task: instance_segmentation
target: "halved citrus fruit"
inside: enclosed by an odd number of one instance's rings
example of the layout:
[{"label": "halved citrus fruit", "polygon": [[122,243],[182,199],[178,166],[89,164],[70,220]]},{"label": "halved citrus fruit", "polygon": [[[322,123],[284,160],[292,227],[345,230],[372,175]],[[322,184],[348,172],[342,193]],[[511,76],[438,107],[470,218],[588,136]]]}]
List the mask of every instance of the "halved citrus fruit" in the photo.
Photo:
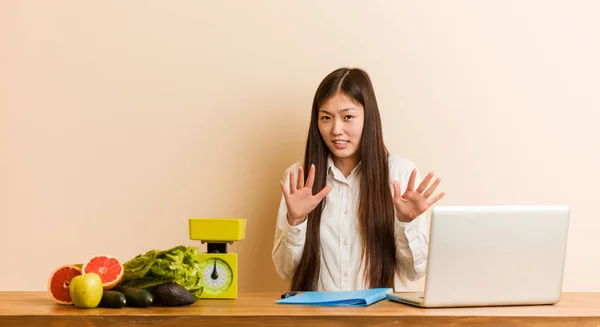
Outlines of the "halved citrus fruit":
[{"label": "halved citrus fruit", "polygon": [[74,265],[62,265],[54,270],[50,277],[48,281],[48,290],[52,298],[57,302],[61,304],[73,304],[70,294],[69,286],[72,279],[77,276],[82,275],[82,270],[78,267]]},{"label": "halved citrus fruit", "polygon": [[83,266],[82,270],[84,274],[88,273],[93,272],[99,275],[102,280],[103,284],[103,289],[108,290],[114,288],[122,280],[124,272],[124,268],[117,258],[111,256],[103,255],[93,257],[86,262]]}]

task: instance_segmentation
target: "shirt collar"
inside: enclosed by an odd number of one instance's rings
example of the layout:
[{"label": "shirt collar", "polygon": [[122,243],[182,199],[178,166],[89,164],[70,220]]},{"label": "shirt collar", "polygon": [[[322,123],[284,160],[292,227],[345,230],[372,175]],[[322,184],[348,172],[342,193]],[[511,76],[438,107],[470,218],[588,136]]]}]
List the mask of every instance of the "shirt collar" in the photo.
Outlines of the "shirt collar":
[{"label": "shirt collar", "polygon": [[330,155],[329,153],[327,163],[327,169],[329,173],[334,166],[334,163],[332,157],[331,153]]},{"label": "shirt collar", "polygon": [[[327,170],[328,174],[331,173],[333,173],[335,177],[335,172],[339,172],[342,178],[343,176],[337,167],[335,167],[332,155],[330,154],[328,155],[327,166]],[[349,176],[351,176],[355,174],[361,166],[361,162],[360,160],[356,167],[352,170]]]}]

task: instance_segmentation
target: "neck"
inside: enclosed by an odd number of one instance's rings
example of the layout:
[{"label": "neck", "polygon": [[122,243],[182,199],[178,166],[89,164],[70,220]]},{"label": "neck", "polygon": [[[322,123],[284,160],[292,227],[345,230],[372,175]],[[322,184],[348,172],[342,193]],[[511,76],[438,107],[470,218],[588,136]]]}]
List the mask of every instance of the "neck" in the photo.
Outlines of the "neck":
[{"label": "neck", "polygon": [[334,157],[333,161],[335,166],[340,170],[345,177],[348,177],[354,168],[357,166],[359,161],[357,156],[352,156],[354,157],[340,158]]}]

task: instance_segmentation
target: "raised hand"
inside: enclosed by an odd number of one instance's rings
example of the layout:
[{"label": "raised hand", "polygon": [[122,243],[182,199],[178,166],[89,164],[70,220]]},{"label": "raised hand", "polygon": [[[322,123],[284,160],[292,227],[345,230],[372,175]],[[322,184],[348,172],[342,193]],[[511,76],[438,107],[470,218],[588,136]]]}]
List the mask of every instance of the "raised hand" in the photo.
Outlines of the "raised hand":
[{"label": "raised hand", "polygon": [[315,176],[315,166],[311,165],[305,185],[304,180],[304,174],[302,165],[299,167],[297,181],[292,170],[290,173],[289,180],[290,187],[289,191],[287,190],[284,182],[280,181],[281,188],[285,199],[288,212],[287,218],[290,225],[297,225],[304,221],[303,220],[322,200],[332,189],[332,185],[327,185],[315,195],[311,194]]},{"label": "raised hand", "polygon": [[446,194],[443,192],[431,198],[431,196],[441,181],[438,177],[428,189],[427,187],[433,177],[433,172],[431,172],[425,177],[416,190],[414,188],[416,173],[416,169],[414,169],[410,176],[406,190],[402,195],[397,181],[393,181],[393,190],[394,188],[393,200],[397,215],[397,219],[404,222],[409,222],[411,221],[423,213],[432,205],[441,199]]}]

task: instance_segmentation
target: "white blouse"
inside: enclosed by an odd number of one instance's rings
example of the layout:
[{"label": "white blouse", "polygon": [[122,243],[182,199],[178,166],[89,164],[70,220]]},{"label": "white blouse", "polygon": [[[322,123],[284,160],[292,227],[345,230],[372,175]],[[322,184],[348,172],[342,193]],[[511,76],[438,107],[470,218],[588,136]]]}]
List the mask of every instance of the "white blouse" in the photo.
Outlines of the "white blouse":
[{"label": "white blouse", "polygon": [[[360,163],[347,178],[334,165],[330,157],[328,165],[327,184],[334,186],[327,197],[322,213],[320,229],[321,248],[320,253],[321,258],[318,291],[337,291],[360,290],[366,288],[363,281],[364,277],[363,249],[357,215],[360,189]],[[394,287],[396,292],[409,290],[408,281],[415,281],[425,276],[428,250],[428,227],[424,213],[409,223],[400,222],[396,218],[395,229],[397,266],[395,270]],[[287,221],[287,211],[285,199],[282,195],[278,213],[272,257],[273,262],[278,273],[285,280],[290,280],[301,258],[305,242],[307,225],[306,221],[297,226],[291,226]],[[389,155],[390,187],[393,193],[392,181],[397,180],[403,193],[406,188],[410,175],[415,166],[411,159],[398,155]],[[301,162],[297,162],[285,170],[284,178],[285,184],[289,189],[289,174],[292,169],[296,177]],[[418,172],[414,187],[417,188],[422,179]]]}]

